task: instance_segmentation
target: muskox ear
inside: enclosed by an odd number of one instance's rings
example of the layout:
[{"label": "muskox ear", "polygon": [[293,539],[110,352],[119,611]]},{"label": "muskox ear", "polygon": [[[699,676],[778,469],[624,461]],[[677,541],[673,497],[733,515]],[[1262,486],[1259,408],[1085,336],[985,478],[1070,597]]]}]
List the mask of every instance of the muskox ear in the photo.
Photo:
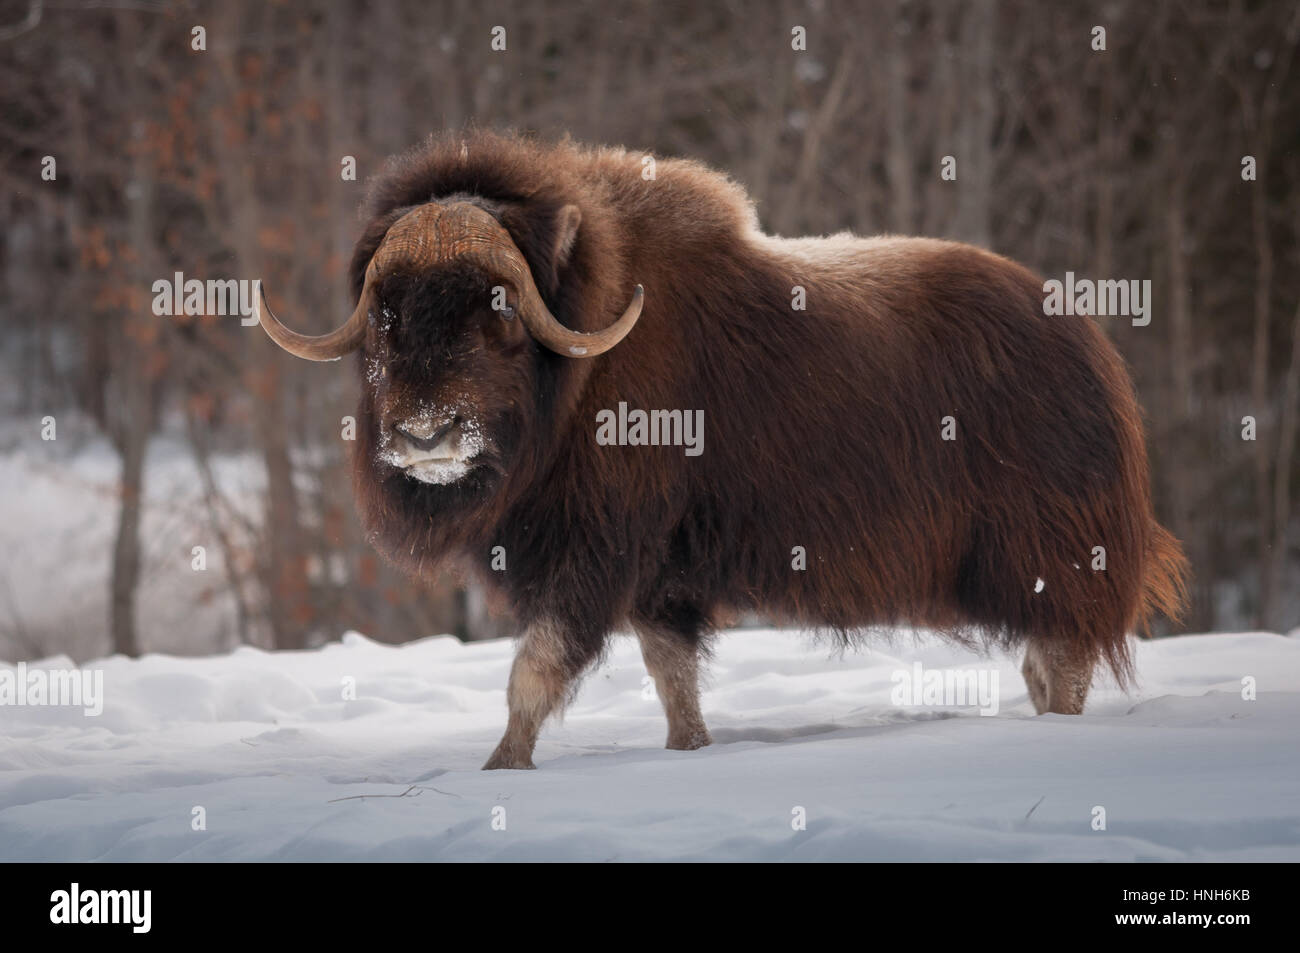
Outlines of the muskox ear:
[{"label": "muskox ear", "polygon": [[353,300],[358,300],[364,283],[365,272],[372,257],[382,243],[388,231],[395,222],[412,209],[408,206],[392,209],[370,221],[355,246],[348,270],[348,274]]},{"label": "muskox ear", "polygon": [[531,266],[535,280],[542,291],[549,295],[558,290],[560,273],[569,263],[575,246],[582,218],[581,212],[577,205],[567,204],[551,211],[541,212],[532,209],[526,210],[518,206],[505,209],[501,217],[503,223]]},{"label": "muskox ear", "polygon": [[561,208],[557,216],[554,240],[554,260],[558,271],[567,264],[575,242],[582,217],[580,209],[575,205],[569,204]]}]

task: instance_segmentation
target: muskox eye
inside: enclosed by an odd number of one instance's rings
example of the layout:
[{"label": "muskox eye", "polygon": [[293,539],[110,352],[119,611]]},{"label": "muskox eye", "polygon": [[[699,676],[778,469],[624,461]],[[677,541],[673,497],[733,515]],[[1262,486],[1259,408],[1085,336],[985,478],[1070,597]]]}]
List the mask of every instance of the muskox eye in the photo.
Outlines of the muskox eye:
[{"label": "muskox eye", "polygon": [[505,320],[511,320],[515,317],[515,312],[514,308],[508,305],[504,305],[499,311],[500,316]]}]

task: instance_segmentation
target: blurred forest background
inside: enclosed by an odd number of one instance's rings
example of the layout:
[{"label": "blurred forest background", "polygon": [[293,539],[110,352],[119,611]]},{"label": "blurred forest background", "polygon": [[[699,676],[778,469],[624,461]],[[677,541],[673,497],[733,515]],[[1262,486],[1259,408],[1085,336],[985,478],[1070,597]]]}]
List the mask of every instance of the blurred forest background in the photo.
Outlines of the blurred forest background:
[{"label": "blurred forest background", "polygon": [[[319,334],[351,310],[343,279],[367,176],[431,132],[472,123],[699,158],[734,175],[755,197],[765,229],[784,235],[890,231],[967,239],[1018,259],[1046,275],[1152,280],[1152,323],[1098,318],[1130,363],[1148,418],[1159,517],[1184,541],[1195,571],[1194,604],[1182,631],[1300,626],[1300,469],[1296,450],[1300,349],[1300,6],[1293,2],[1121,2],[1046,4],[1030,0],[711,2],[536,0],[501,6],[480,0],[158,3],[142,0],[0,1],[0,495],[0,659],[152,651],[203,653],[249,644],[292,649],[336,638],[349,627],[389,643],[442,632],[482,638],[511,628],[451,581],[428,593],[395,576],[365,545],[353,516],[341,417],[354,411],[354,373],[290,359],[235,316],[155,317],[152,282],[170,277],[264,279],[289,323]],[[941,181],[940,161],[956,157],[958,181]],[[506,27],[506,51],[492,50],[492,27]],[[791,49],[794,27],[806,28],[806,50]],[[1255,157],[1256,180],[1243,180],[1243,156]],[[1245,416],[1256,418],[1256,440],[1242,439]],[[57,440],[41,439],[47,416],[57,423]],[[1095,50],[1094,26],[1105,27],[1105,50]]]}]

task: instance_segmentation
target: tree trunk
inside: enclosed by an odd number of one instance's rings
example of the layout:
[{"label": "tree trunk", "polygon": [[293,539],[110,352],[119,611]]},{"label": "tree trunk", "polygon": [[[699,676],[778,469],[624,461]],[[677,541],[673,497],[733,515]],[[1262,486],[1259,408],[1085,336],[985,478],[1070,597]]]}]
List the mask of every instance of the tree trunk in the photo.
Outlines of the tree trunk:
[{"label": "tree trunk", "polygon": [[1256,628],[1264,628],[1273,612],[1272,561],[1270,550],[1272,542],[1270,446],[1268,421],[1270,309],[1274,262],[1272,244],[1268,226],[1267,200],[1263,182],[1256,182],[1251,190],[1253,232],[1257,259],[1254,298],[1254,321],[1251,380],[1251,409],[1257,420],[1257,432],[1254,450],[1254,465],[1257,531],[1257,561],[1260,590],[1256,616]]},{"label": "tree trunk", "polygon": [[[145,482],[145,459],[154,417],[150,328],[137,327],[137,323],[157,319],[143,314],[146,298],[131,293],[117,333],[112,341],[113,371],[105,412],[109,430],[122,461],[119,516],[110,585],[110,635],[114,652],[133,657],[139,654],[139,641],[136,627],[135,602],[140,573],[141,553],[140,530]],[[138,288],[149,288],[159,259],[152,227],[155,196],[154,167],[142,141],[143,129],[137,128],[129,181],[127,234],[134,261],[130,274]],[[135,87],[137,80],[128,82],[128,89]]]},{"label": "tree trunk", "polygon": [[141,555],[140,532],[144,486],[144,463],[148,441],[148,382],[142,373],[128,373],[129,410],[123,425],[124,431],[118,447],[122,462],[118,527],[114,546],[111,585],[110,632],[113,652],[131,657],[138,657],[139,649],[135,613],[135,599],[139,580]]},{"label": "tree trunk", "polygon": [[888,76],[887,111],[888,130],[887,163],[892,226],[898,234],[910,235],[915,227],[914,198],[914,170],[908,134],[909,112],[908,79],[909,64],[901,27],[907,14],[906,5],[900,2],[895,12],[888,56],[887,71]]},{"label": "tree trunk", "polygon": [[1292,327],[1292,348],[1283,391],[1283,400],[1279,425],[1278,448],[1274,478],[1273,520],[1274,536],[1267,574],[1268,590],[1272,595],[1270,614],[1264,617],[1265,624],[1282,630],[1286,624],[1282,616],[1286,607],[1278,604],[1279,594],[1285,591],[1285,580],[1288,531],[1290,526],[1292,469],[1300,410],[1300,304],[1298,304]]},{"label": "tree trunk", "polygon": [[996,113],[993,82],[994,32],[998,11],[994,0],[980,0],[967,6],[961,29],[963,62],[961,71],[966,98],[959,123],[960,150],[957,154],[957,209],[955,235],[959,239],[986,247],[991,244],[992,164],[992,140]]}]

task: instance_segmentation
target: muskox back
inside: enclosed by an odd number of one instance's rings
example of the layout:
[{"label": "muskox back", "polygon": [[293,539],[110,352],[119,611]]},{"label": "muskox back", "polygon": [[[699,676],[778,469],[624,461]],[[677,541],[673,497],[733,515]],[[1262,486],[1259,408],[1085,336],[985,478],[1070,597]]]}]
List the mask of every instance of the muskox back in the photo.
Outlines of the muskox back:
[{"label": "muskox back", "polygon": [[[960,640],[996,641],[1008,646],[1038,635],[1096,651],[1121,679],[1129,672],[1125,636],[1153,604],[1169,609],[1176,604],[1178,550],[1153,519],[1139,412],[1120,358],[1090,319],[1044,316],[1041,280],[1013,262],[961,244],[919,239],[837,239],[750,242],[751,275],[765,271],[778,296],[743,363],[749,384],[704,375],[696,399],[710,409],[712,459],[697,475],[700,523],[729,523],[702,537],[720,543],[710,553],[680,545],[680,568],[714,566],[724,598],[846,633],[863,625],[906,622],[934,627]],[[791,311],[788,290],[797,285],[807,290],[807,311]],[[791,571],[792,548],[806,552],[807,571]],[[700,539],[687,521],[683,537]],[[727,486],[726,500],[709,490]]]},{"label": "muskox back", "polygon": [[[699,616],[702,631],[723,606],[754,610],[849,636],[860,627],[906,623],[932,627],[957,640],[1013,646],[1028,639],[1047,639],[1061,652],[1104,659],[1122,683],[1130,671],[1126,635],[1154,609],[1177,610],[1184,564],[1177,544],[1153,520],[1140,413],[1122,360],[1090,318],[1045,316],[1042,280],[1020,265],[972,246],[930,239],[872,238],[779,239],[763,235],[742,211],[728,218],[734,187],[719,181],[714,197],[721,209],[695,223],[692,236],[654,242],[660,256],[646,293],[656,305],[639,330],[644,351],[632,346],[611,363],[609,390],[594,381],[589,409],[619,398],[652,407],[700,407],[707,421],[708,449],[697,461],[660,451],[651,460],[629,460],[629,481],[639,487],[631,535],[644,541],[641,561],[660,570],[641,577],[636,606],[644,617]],[[671,356],[671,372],[644,362],[646,353]],[[801,288],[804,310],[792,307]]]}]

